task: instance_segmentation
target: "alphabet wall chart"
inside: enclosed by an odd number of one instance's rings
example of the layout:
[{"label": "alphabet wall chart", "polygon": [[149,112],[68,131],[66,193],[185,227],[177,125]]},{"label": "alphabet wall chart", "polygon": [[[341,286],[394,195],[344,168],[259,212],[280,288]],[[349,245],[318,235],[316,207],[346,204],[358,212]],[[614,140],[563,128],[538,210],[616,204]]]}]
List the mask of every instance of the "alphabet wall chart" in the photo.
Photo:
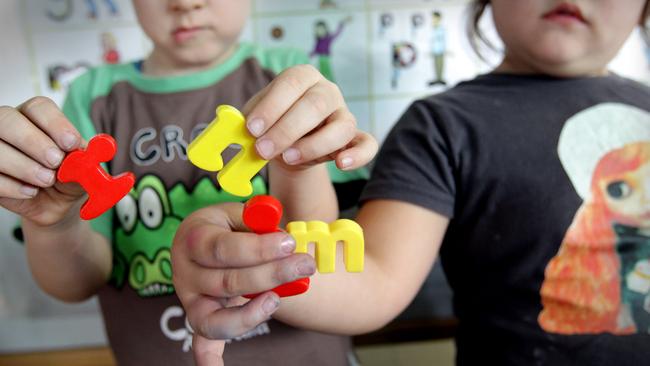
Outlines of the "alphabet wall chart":
[{"label": "alphabet wall chart", "polygon": [[[242,38],[269,47],[298,47],[310,56],[310,60],[326,77],[339,85],[362,127],[382,139],[407,105],[416,98],[442,91],[458,82],[490,69],[490,65],[480,60],[468,44],[466,33],[468,0],[307,0],[298,2],[289,0],[253,1],[252,16]],[[141,59],[150,49],[150,44],[139,29],[129,0],[27,0],[25,6],[34,66],[38,76],[38,92],[61,102],[68,84],[92,65]],[[641,40],[638,34],[628,52],[637,62],[619,62],[622,74],[642,79],[648,79],[648,66]],[[495,39],[489,13],[484,16],[483,27],[491,38]],[[499,55],[492,54],[494,62]]]},{"label": "alphabet wall chart", "polygon": [[[413,1],[363,0],[316,0],[302,1],[277,0],[273,1],[254,1],[252,15],[242,39],[271,47],[298,47],[309,55],[312,63],[329,79],[339,84],[362,127],[381,138],[387,132],[404,108],[415,98],[444,89],[462,79],[471,77],[487,66],[479,63],[469,49],[463,33],[466,0]],[[94,64],[123,62],[142,58],[150,49],[150,45],[138,27],[130,2],[126,0],[28,0],[24,8],[30,35],[29,41],[38,82],[37,93],[46,95],[61,103],[69,83]]]}]

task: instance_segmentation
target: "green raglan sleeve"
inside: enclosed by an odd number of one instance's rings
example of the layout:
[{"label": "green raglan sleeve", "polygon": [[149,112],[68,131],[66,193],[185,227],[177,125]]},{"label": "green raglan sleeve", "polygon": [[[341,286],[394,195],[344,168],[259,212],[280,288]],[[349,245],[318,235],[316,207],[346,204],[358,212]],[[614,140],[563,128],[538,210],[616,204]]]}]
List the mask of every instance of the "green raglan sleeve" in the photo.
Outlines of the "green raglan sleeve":
[{"label": "green raglan sleeve", "polygon": [[[63,105],[63,112],[78,130],[83,138],[87,141],[97,134],[96,129],[91,119],[90,110],[93,97],[93,83],[97,76],[92,70],[77,78],[70,86]],[[91,221],[91,227],[97,232],[103,235],[112,243],[112,230],[113,210],[109,210],[101,216]],[[107,169],[106,164],[103,168]]]},{"label": "green raglan sleeve", "polygon": [[271,70],[276,74],[278,74],[290,67],[302,64],[309,64],[310,62],[309,58],[306,53],[301,50],[294,48],[274,48],[270,49],[265,49],[261,51],[261,55],[257,54],[264,68]]},{"label": "green raglan sleeve", "polygon": [[[369,173],[368,169],[364,167],[350,171],[343,171],[338,169],[333,161],[327,163],[328,172],[336,190],[341,210],[345,210],[356,206],[362,190],[369,177]],[[306,52],[293,48],[276,48],[267,50],[266,55],[263,59],[262,64],[267,68],[278,74],[287,68],[301,64],[310,64],[310,60]]]}]

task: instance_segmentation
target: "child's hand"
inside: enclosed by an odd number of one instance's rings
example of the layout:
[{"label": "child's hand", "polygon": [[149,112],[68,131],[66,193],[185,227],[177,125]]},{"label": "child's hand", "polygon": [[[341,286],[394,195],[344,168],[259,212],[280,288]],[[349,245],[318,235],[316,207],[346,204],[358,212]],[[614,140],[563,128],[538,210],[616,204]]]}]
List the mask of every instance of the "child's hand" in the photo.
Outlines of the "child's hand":
[{"label": "child's hand", "polygon": [[371,135],[357,129],[355,116],[348,110],[339,88],[333,83],[324,78],[317,69],[309,65],[300,65],[288,69],[282,73],[248,102],[243,111],[247,118],[247,126],[252,135],[257,136],[256,149],[261,157],[268,160],[278,157],[286,167],[302,168],[334,159],[338,168],[345,170],[358,168],[368,163],[374,156],[377,150],[377,143]]},{"label": "child's hand", "polygon": [[56,183],[56,170],[67,152],[78,148],[82,141],[79,133],[52,101],[43,97],[35,97],[15,108],[4,106],[0,107],[0,205],[38,225],[47,226],[59,223],[84,196],[84,191],[76,184],[66,184]]},{"label": "child's hand", "polygon": [[[272,315],[279,306],[279,297],[269,290],[279,285],[312,275],[316,271],[314,259],[309,254],[292,254],[295,248],[295,242],[289,234],[279,233],[260,235],[249,233],[241,219],[243,206],[239,203],[226,203],[197,211],[187,217],[180,226],[173,241],[172,253],[173,281],[176,292],[186,311],[188,321],[194,330],[193,351],[198,365],[221,364],[224,344],[223,340],[233,338],[253,329]],[[253,293],[263,293],[251,301],[240,296]]]}]

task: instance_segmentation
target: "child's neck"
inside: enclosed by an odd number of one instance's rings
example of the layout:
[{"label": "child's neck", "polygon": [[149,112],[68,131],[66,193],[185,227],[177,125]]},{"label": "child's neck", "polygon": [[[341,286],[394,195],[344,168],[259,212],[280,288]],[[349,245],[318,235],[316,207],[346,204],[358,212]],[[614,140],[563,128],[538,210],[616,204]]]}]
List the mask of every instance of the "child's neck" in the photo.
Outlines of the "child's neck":
[{"label": "child's neck", "polygon": [[160,77],[183,75],[206,70],[214,67],[226,61],[235,51],[238,46],[234,45],[229,49],[218,57],[212,60],[197,62],[188,62],[177,60],[161,51],[155,50],[143,61],[142,68],[142,73],[147,76]]},{"label": "child's neck", "polygon": [[565,66],[559,66],[555,67],[551,65],[547,65],[539,66],[506,54],[500,65],[493,72],[501,73],[527,75],[546,75],[564,78],[605,76],[609,74],[606,66],[602,67],[596,66],[588,68],[584,67],[576,68],[572,68]]}]

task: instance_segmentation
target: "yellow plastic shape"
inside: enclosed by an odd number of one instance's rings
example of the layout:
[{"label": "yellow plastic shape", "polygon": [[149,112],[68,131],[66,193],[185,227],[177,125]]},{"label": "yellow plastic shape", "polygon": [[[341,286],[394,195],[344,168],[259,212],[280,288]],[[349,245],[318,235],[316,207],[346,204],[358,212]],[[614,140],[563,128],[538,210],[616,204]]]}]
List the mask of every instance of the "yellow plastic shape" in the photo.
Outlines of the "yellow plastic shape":
[{"label": "yellow plastic shape", "polygon": [[337,242],[341,241],[344,245],[344,261],[347,272],[362,272],[364,265],[364,240],[362,228],[356,222],[346,219],[339,219],[330,224],[320,221],[312,221],[306,222],[302,221],[290,222],[287,226],[287,230],[294,238],[296,242],[296,253],[307,253],[307,247],[309,243],[315,243],[315,257],[317,268],[320,273],[331,273],[335,271],[336,247]]},{"label": "yellow plastic shape", "polygon": [[[218,172],[217,179],[222,189],[231,194],[242,197],[250,196],[253,192],[252,179],[269,161],[260,158],[255,149],[255,138],[247,131],[245,118],[240,111],[230,105],[220,105],[216,111],[216,117],[201,134],[194,139],[188,147],[188,157],[192,164],[206,171]],[[224,167],[221,153],[231,144],[239,145],[241,149]]]}]

